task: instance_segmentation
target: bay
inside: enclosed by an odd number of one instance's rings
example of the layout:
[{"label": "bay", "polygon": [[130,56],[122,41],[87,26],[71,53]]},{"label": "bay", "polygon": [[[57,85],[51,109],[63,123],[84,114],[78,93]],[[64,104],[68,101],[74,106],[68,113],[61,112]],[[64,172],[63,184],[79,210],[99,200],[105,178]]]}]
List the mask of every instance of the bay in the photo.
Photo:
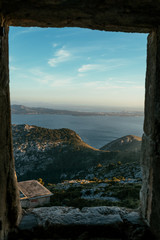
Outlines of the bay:
[{"label": "bay", "polygon": [[136,117],[114,116],[82,116],[60,115],[46,115],[48,114],[40,115],[22,115],[12,114],[12,124],[25,124],[48,128],[53,129],[68,128],[74,130],[81,137],[83,141],[95,148],[99,148],[112,141],[120,137],[127,135],[131,135],[142,136],[143,132],[143,123],[144,117]]}]

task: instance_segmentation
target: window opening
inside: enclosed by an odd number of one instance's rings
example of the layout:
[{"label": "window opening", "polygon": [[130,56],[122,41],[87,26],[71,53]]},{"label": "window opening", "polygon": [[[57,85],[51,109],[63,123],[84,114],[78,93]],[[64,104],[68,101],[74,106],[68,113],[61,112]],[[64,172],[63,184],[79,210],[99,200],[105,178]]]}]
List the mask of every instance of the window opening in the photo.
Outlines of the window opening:
[{"label": "window opening", "polygon": [[85,206],[110,205],[124,206],[134,208],[138,206],[139,198],[139,190],[141,186],[140,161],[139,163],[143,120],[144,84],[145,74],[146,34],[113,33],[74,28],[54,29],[26,28],[10,28],[10,66],[13,140],[15,162],[18,181],[36,179],[54,194],[49,205],[56,205],[73,206],[81,208]]}]

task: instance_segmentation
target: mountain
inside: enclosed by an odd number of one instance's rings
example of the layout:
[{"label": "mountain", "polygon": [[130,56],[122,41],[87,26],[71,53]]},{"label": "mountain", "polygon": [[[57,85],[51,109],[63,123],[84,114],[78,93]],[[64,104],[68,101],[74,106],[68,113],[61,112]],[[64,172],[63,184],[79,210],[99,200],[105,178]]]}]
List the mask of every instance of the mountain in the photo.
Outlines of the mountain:
[{"label": "mountain", "polygon": [[47,114],[64,115],[82,116],[143,116],[143,112],[141,111],[135,111],[131,112],[127,111],[117,112],[86,112],[78,111],[60,110],[46,108],[34,107],[28,107],[21,105],[11,105],[11,113],[14,114],[35,114],[33,115],[42,114]]},{"label": "mountain", "polygon": [[23,124],[25,125],[12,125],[13,141],[15,164],[18,181],[32,179],[42,178],[45,182],[56,183],[66,179],[80,179],[85,178],[92,179],[97,178],[102,179],[106,177],[120,176],[135,178],[135,175],[139,177],[140,175],[136,175],[140,170],[139,160],[140,158],[140,151],[133,152],[113,151],[95,149],[84,142],[77,133],[69,129],[54,129],[54,130]]},{"label": "mountain", "polygon": [[106,160],[113,159],[113,156],[118,154],[113,152],[101,151],[97,149],[93,148],[84,142],[82,140],[75,132],[69,129],[65,129],[53,130],[34,126],[26,125],[13,125],[12,127],[14,152],[15,164],[18,180],[21,180],[42,178],[49,182],[57,182],[61,180],[61,179],[70,178],[76,173],[82,170],[86,170],[90,167]]},{"label": "mountain", "polygon": [[129,135],[122,137],[115,140],[105,145],[101,148],[100,148],[101,150],[116,151],[140,151],[141,147],[142,138],[140,137],[139,137],[132,135]]}]

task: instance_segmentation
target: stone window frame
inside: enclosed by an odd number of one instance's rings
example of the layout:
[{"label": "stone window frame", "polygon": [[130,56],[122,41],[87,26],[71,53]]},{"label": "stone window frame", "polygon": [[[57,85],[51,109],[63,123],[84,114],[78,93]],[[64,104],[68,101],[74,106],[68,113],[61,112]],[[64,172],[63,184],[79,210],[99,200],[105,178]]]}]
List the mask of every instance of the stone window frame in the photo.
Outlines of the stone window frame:
[{"label": "stone window frame", "polygon": [[18,223],[20,219],[21,213],[17,183],[14,170],[14,164],[12,144],[10,104],[9,81],[8,48],[8,26],[22,26],[59,27],[83,27],[100,30],[110,31],[133,32],[138,32],[149,33],[147,47],[147,65],[145,89],[145,107],[144,130],[142,145],[142,155],[141,159],[143,178],[142,188],[140,193],[141,205],[141,214],[158,238],[160,238],[160,231],[159,227],[160,223],[160,191],[159,187],[160,179],[159,173],[160,169],[160,96],[159,92],[160,86],[160,17],[160,2],[148,0],[127,0],[112,0],[114,1],[105,0],[101,1],[97,0],[92,1],[84,0],[59,0],[45,1],[29,0],[25,1],[21,0],[17,1],[2,0],[0,3],[0,17],[1,21],[0,34],[0,127],[0,182],[4,182],[0,186],[0,240],[7,236],[8,231],[15,227]]}]

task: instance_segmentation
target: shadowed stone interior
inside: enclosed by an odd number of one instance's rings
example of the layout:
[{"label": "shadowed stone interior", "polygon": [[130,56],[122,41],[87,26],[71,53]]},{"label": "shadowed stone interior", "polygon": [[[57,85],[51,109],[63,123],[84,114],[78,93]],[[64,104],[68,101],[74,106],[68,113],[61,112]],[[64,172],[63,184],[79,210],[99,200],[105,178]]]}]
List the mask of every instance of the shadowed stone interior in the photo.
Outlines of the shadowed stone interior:
[{"label": "shadowed stone interior", "polygon": [[1,25],[0,32],[0,239],[5,239],[9,231],[18,224],[20,216],[20,211],[14,167],[10,120],[9,76],[8,69],[8,26],[18,26],[59,27],[81,27],[100,30],[132,32],[146,32],[150,33],[148,39],[146,84],[145,107],[145,116],[144,131],[142,149],[142,160],[143,182],[141,193],[141,211],[142,215],[153,231],[160,240],[160,190],[159,186],[160,180],[160,96],[160,31],[159,27],[160,23],[160,1],[144,0],[88,0],[11,0],[0,0],[0,21]]}]

